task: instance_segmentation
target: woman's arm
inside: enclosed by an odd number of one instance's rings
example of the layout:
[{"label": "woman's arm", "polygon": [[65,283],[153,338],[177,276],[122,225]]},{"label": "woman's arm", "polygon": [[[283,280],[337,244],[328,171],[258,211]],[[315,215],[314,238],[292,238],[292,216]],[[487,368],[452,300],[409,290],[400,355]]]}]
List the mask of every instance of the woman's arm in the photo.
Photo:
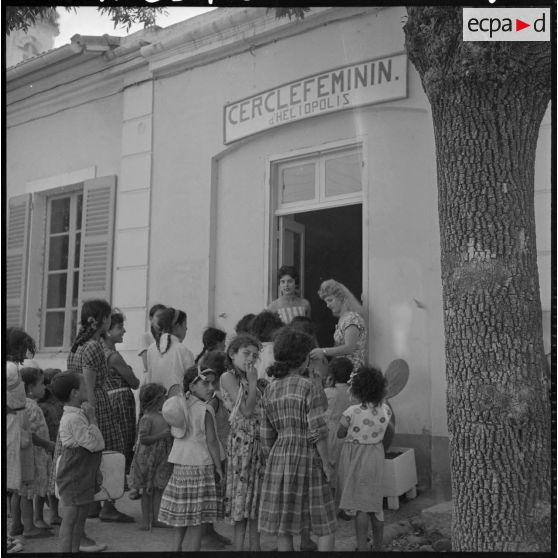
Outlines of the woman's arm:
[{"label": "woman's arm", "polygon": [[136,389],[139,387],[140,381],[135,375],[132,368],[125,362],[121,355],[117,352],[112,352],[107,360],[107,364],[121,376],[132,389]]},{"label": "woman's arm", "polygon": [[355,350],[360,336],[359,328],[355,325],[349,325],[344,331],[344,343],[333,347],[311,349],[310,356],[311,359],[318,358],[323,355],[330,357],[340,356],[350,354]]},{"label": "woman's arm", "polygon": [[155,443],[159,440],[170,436],[170,427],[167,425],[165,429],[153,434],[151,433],[153,426],[151,419],[145,414],[140,421],[139,426],[139,440],[140,444],[149,446]]},{"label": "woman's arm", "polygon": [[47,451],[49,452],[53,452],[55,448],[55,444],[48,439],[46,439],[42,438],[34,433],[32,433],[32,443],[37,446],[42,447]]},{"label": "woman's arm", "polygon": [[211,415],[210,411],[206,411],[205,418],[205,431],[207,444],[210,455],[214,464],[216,473],[218,475],[220,482],[223,478],[223,473],[221,465],[219,445],[217,435],[215,429],[213,417]]},{"label": "woman's arm", "polygon": [[95,398],[94,391],[97,373],[96,369],[84,366],[83,369],[83,374],[86,387],[87,397],[88,395],[88,401],[94,409],[96,403]]}]

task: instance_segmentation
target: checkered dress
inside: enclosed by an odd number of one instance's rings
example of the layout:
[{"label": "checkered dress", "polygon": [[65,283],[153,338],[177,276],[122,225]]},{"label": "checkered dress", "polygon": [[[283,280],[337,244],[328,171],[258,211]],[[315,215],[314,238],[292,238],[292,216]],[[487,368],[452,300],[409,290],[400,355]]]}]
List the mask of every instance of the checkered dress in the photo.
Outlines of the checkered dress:
[{"label": "checkered dress", "polygon": [[272,382],[267,389],[262,402],[265,415],[260,427],[262,448],[265,454],[269,451],[262,488],[259,521],[259,530],[272,535],[297,535],[304,528],[310,528],[318,537],[335,532],[336,516],[332,490],[325,477],[322,462],[315,447],[307,441],[308,430],[318,430],[326,435],[326,425],[318,392],[310,380],[297,375],[290,375]]},{"label": "checkered dress", "polygon": [[[135,398],[133,393],[125,379],[114,369],[109,367],[106,385],[106,387],[113,410],[116,421],[119,425],[123,439],[124,449],[124,453],[126,460],[126,472],[129,472],[134,453],[134,446],[136,439],[136,407]],[[111,355],[118,352],[105,346],[104,351],[107,362],[107,364]]]},{"label": "checkered dress", "polygon": [[117,416],[114,411],[109,398],[106,387],[108,375],[108,368],[102,345],[97,341],[91,339],[78,347],[75,353],[70,352],[67,362],[68,371],[83,373],[85,367],[97,370],[94,389],[95,403],[95,413],[99,428],[105,441],[105,449],[119,452],[124,454],[124,443]]}]

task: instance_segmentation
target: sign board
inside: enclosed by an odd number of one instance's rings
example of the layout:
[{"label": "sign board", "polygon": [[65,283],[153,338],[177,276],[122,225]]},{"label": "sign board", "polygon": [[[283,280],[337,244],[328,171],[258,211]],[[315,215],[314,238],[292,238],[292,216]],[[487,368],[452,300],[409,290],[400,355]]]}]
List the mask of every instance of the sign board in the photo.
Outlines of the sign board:
[{"label": "sign board", "polygon": [[224,143],[226,144],[276,126],[323,114],[407,97],[407,54],[397,54],[349,65],[303,78],[226,105],[224,109]]}]

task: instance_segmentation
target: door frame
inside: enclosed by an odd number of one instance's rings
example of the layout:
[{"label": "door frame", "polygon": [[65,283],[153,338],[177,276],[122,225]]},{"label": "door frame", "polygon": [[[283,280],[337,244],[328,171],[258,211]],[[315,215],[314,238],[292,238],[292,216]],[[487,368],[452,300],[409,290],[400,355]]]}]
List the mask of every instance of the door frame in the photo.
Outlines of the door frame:
[{"label": "door frame", "polygon": [[[273,190],[274,169],[277,164],[284,161],[318,154],[322,152],[343,148],[361,148],[363,164],[362,171],[362,231],[362,297],[364,316],[370,332],[369,311],[369,193],[369,189],[368,135],[360,135],[349,139],[336,141],[268,156],[265,165],[265,214],[264,219],[265,233],[264,237],[263,296],[262,307],[266,307],[275,297],[273,290],[274,281],[273,274],[277,271],[272,267],[277,260],[277,251],[279,247],[279,217],[276,213],[276,197]],[[280,213],[289,214],[318,210],[314,205]],[[330,207],[340,207],[348,203],[338,202],[327,206]],[[354,293],[358,297],[361,293]]]}]

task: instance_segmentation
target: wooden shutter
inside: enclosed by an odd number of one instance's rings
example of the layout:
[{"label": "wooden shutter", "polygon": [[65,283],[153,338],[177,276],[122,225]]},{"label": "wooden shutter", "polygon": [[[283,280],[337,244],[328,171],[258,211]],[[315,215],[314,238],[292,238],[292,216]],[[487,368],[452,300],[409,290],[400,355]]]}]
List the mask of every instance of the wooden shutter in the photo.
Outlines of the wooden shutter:
[{"label": "wooden shutter", "polygon": [[8,219],[6,265],[6,318],[8,327],[15,326],[24,327],[25,299],[27,279],[27,268],[31,202],[31,194],[23,194],[9,199],[8,208]]},{"label": "wooden shutter", "polygon": [[115,210],[116,177],[110,176],[85,181],[83,193],[82,228],[82,236],[80,256],[80,270],[79,307],[85,299],[95,298],[102,298],[111,301],[112,270],[113,256]]}]

